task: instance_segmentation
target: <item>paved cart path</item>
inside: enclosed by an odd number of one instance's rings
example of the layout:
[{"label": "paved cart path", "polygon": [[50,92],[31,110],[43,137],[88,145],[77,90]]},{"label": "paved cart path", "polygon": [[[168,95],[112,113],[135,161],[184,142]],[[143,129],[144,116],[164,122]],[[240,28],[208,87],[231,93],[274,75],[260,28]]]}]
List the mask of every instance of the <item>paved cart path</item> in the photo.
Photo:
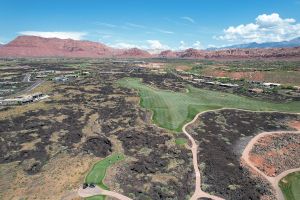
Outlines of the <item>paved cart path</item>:
[{"label": "paved cart path", "polygon": [[187,127],[188,126],[194,123],[203,112],[201,112],[196,115],[193,120],[183,126],[182,130],[186,136],[187,136],[191,143],[191,145],[190,150],[192,151],[193,161],[193,165],[195,173],[195,190],[190,200],[196,200],[199,198],[204,197],[213,199],[218,200],[222,200],[223,198],[218,197],[202,191],[201,186],[201,176],[200,171],[198,165],[197,152],[198,154],[198,146],[195,141],[193,137],[188,133],[186,129]]},{"label": "paved cart path", "polygon": [[85,197],[83,198],[90,197],[99,195],[103,195],[113,197],[120,200],[132,200],[132,199],[125,196],[119,193],[112,191],[105,190],[99,187],[100,186],[96,186],[93,188],[89,188],[89,187],[85,189],[81,188],[78,191],[78,195],[81,197]]},{"label": "paved cart path", "polygon": [[[282,173],[275,177],[270,177],[266,175],[258,169],[250,162],[249,157],[249,153],[253,146],[260,138],[264,136],[269,135],[276,133],[299,133],[300,135],[300,131],[280,131],[276,132],[265,132],[257,135],[249,142],[244,151],[242,157],[246,162],[249,166],[261,175],[268,181],[270,182],[272,186],[275,190],[277,198],[280,200],[284,200],[283,194],[278,184],[280,180],[281,179],[290,173],[297,172],[295,171],[300,171],[300,168],[290,169],[286,171],[282,172]],[[201,174],[198,165],[197,153],[198,151],[198,146],[193,137],[187,132],[186,128],[197,120],[199,116],[207,112],[230,109],[231,108],[223,108],[221,109],[204,111],[199,113],[195,116],[193,120],[183,126],[182,130],[186,136],[187,136],[190,141],[192,146],[190,148],[191,152],[192,150],[193,160],[193,165],[195,173],[195,191],[193,195],[190,200],[196,200],[199,198],[204,197],[213,199],[217,200],[221,200],[224,199],[217,196],[211,195],[201,190]],[[241,109],[233,109],[242,111],[262,113],[266,112],[268,111],[252,111]],[[278,111],[269,111],[269,113],[276,112]],[[281,113],[285,113],[289,114],[291,113],[283,112],[279,112]],[[294,114],[298,114],[300,113],[296,113]]]},{"label": "paved cart path", "polygon": [[[271,183],[272,187],[275,189],[276,195],[279,200],[284,200],[283,195],[280,188],[279,189],[278,183],[280,179],[293,172],[300,171],[300,168],[291,169],[284,172],[275,177],[270,177],[265,174],[254,166],[249,159],[249,153],[255,143],[262,137],[276,133],[283,133],[281,134],[290,133],[296,133],[300,134],[300,131],[279,131],[277,132],[266,132],[259,134],[252,138],[248,144],[243,152],[241,159],[243,159],[246,163],[250,167]],[[190,199],[191,200],[197,200],[200,198],[209,198],[215,200],[224,200],[223,198],[204,192],[201,188],[201,174],[198,165],[198,160],[197,156],[198,152],[198,146],[196,142],[192,136],[187,132],[186,128],[197,120],[199,116],[207,112],[215,111],[217,110],[210,110],[201,112],[196,115],[193,120],[189,122],[183,126],[182,130],[189,140],[191,145],[189,148],[192,152],[194,172],[195,172],[195,189],[194,193]],[[120,200],[133,200],[119,193],[112,191],[105,190],[97,186],[94,188],[89,188],[83,189],[81,187],[78,191],[79,196],[84,197],[89,197],[99,195],[105,195],[110,196],[116,198]],[[240,109],[234,109],[237,110],[252,112],[267,112],[265,111],[251,111]],[[230,108],[217,109],[220,110],[225,110]],[[283,111],[279,113],[284,113]]]},{"label": "paved cart path", "polygon": [[271,135],[276,134],[288,134],[286,133],[300,134],[300,131],[277,131],[275,132],[264,132],[257,135],[253,138],[251,140],[248,144],[243,152],[241,159],[244,160],[247,165],[256,172],[268,181],[274,189],[275,190],[275,194],[278,200],[284,200],[284,196],[278,184],[281,179],[287,175],[294,172],[299,171],[300,171],[300,167],[298,168],[290,169],[285,171],[278,175],[274,177],[267,176],[265,173],[260,170],[251,162],[249,158],[249,154],[253,147],[257,142],[260,138]]}]

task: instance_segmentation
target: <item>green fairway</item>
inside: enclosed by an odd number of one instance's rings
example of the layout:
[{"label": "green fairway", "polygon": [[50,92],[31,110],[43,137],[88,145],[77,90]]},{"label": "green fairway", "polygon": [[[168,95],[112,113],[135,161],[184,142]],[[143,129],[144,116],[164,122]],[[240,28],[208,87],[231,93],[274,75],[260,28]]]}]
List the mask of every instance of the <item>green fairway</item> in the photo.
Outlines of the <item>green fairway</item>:
[{"label": "green fairway", "polygon": [[216,109],[225,108],[236,108],[257,111],[275,111],[296,112],[300,112],[300,102],[280,103],[275,103],[257,100],[232,94],[226,93],[195,88],[191,86],[187,86],[188,92],[184,93],[162,90],[143,84],[140,79],[128,78],[119,80],[119,84],[122,86],[138,90],[141,97],[141,106],[150,110],[153,111],[153,120],[158,126],[179,132],[184,124],[192,120],[195,115],[199,112]]},{"label": "green fairway", "polygon": [[279,183],[279,187],[280,187],[284,195],[286,200],[299,200],[300,198],[300,172],[295,172],[288,175],[282,179],[281,179]]},{"label": "green fairway", "polygon": [[[107,168],[119,161],[123,160],[125,158],[123,154],[121,154],[115,153],[96,163],[86,177],[85,180],[86,183],[93,183],[104,189],[108,190],[109,188],[103,183],[103,179],[104,180]],[[86,198],[84,199],[91,200],[104,200],[105,197],[103,196],[94,196],[92,197]]]}]

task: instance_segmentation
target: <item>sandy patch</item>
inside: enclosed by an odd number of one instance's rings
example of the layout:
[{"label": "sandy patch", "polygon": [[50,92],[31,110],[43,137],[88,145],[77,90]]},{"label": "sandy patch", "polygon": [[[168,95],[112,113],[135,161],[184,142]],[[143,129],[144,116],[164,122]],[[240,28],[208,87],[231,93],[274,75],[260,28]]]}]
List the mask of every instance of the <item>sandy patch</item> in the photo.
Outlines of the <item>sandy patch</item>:
[{"label": "sandy patch", "polygon": [[288,124],[290,127],[297,129],[295,130],[300,130],[300,121],[293,121]]},{"label": "sandy patch", "polygon": [[40,142],[41,142],[41,138],[37,138],[39,139],[36,139],[30,142],[20,144],[22,145],[22,149],[21,147],[20,151],[24,151],[26,150],[30,151],[31,150],[35,150],[36,148],[36,144]]},{"label": "sandy patch", "polygon": [[192,69],[192,67],[190,66],[186,66],[182,65],[184,66],[178,66],[175,68],[177,72],[178,71],[186,71]]},{"label": "sandy patch", "polygon": [[[56,200],[66,196],[76,190],[82,183],[87,172],[90,168],[98,160],[98,158],[85,155],[72,157],[70,155],[62,154],[51,160],[43,167],[41,172],[35,175],[28,175],[23,171],[21,166],[17,162],[13,163],[0,165],[1,169],[0,178],[0,195],[1,199],[5,199],[20,200],[18,199]],[[76,199],[74,195],[72,199]]]},{"label": "sandy patch", "polygon": [[164,63],[146,63],[148,64],[139,65],[142,67],[153,69],[159,69],[164,68],[166,64]]}]

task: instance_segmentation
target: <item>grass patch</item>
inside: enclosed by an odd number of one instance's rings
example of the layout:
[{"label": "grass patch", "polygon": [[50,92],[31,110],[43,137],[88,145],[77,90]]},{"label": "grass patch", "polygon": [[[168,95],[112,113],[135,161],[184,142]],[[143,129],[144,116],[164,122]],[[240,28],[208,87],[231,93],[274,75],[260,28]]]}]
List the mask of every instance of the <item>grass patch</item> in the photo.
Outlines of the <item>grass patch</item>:
[{"label": "grass patch", "polygon": [[300,172],[294,172],[281,179],[279,183],[279,187],[280,187],[284,195],[286,200],[299,200],[300,198]]},{"label": "grass patch", "polygon": [[[96,163],[86,177],[85,180],[86,183],[93,183],[104,189],[109,190],[108,186],[107,186],[103,183],[104,177],[105,179],[106,170],[112,165],[124,159],[126,157],[122,154],[118,153],[115,153],[111,155],[100,161]],[[85,199],[90,200],[104,200],[105,196],[99,195],[100,196],[95,196],[87,198]]]},{"label": "grass patch", "polygon": [[263,101],[237,95],[226,93],[195,88],[191,86],[187,86],[188,92],[184,93],[158,89],[149,86],[142,83],[140,79],[128,78],[120,79],[118,83],[122,86],[138,90],[141,98],[141,106],[153,111],[153,119],[154,123],[164,128],[175,131],[180,132],[183,125],[189,121],[191,121],[197,113],[222,108],[235,108],[256,111],[273,111],[296,112],[300,112],[300,102],[278,103]]},{"label": "grass patch", "polygon": [[94,196],[85,198],[85,200],[105,200],[105,196],[101,195],[97,195],[99,196]]},{"label": "grass patch", "polygon": [[179,145],[185,145],[187,143],[187,139],[185,138],[177,138],[175,141],[176,144]]}]

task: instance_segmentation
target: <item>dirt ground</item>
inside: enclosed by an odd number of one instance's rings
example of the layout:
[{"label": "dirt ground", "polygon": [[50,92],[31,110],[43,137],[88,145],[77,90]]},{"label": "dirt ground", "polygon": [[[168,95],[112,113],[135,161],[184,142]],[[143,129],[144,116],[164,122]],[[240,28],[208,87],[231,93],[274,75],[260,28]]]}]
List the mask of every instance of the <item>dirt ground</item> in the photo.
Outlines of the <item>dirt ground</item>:
[{"label": "dirt ground", "polygon": [[233,72],[218,70],[219,69],[211,70],[213,69],[208,69],[203,72],[203,74],[208,76],[223,77],[228,77],[234,79],[242,79],[242,78],[247,80],[265,82],[272,82],[286,84],[294,84],[299,86],[300,85],[299,78],[300,73],[299,71],[289,72],[273,72],[253,71],[237,72],[231,71]]},{"label": "dirt ground", "polygon": [[[84,176],[93,163],[109,155],[113,152],[120,152],[125,154],[125,161],[109,169],[105,181],[111,190],[120,191],[125,195],[137,199],[185,199],[193,190],[193,182],[189,182],[193,173],[190,152],[184,147],[180,147],[175,144],[175,135],[152,124],[149,119],[150,114],[139,107],[139,99],[136,91],[122,88],[115,84],[118,79],[128,76],[144,76],[139,73],[129,74],[126,67],[114,65],[110,63],[96,63],[90,70],[91,76],[64,83],[57,83],[47,82],[35,91],[41,90],[51,96],[45,101],[20,107],[10,107],[0,110],[0,164],[1,168],[0,195],[5,199],[18,199],[22,196],[31,199],[60,199],[61,197],[72,198],[74,194],[73,192],[84,180]],[[107,71],[107,67],[127,72],[123,74],[102,74],[101,71]],[[165,77],[145,73],[148,80],[162,81]],[[59,67],[55,64],[42,65],[51,70]],[[41,64],[32,63],[32,67],[40,67]],[[172,85],[172,78],[168,82]]]},{"label": "dirt ground", "polygon": [[[94,163],[114,152],[124,153],[126,159],[109,169],[104,182],[112,189],[134,199],[187,199],[194,190],[194,175],[191,152],[184,146],[175,145],[175,137],[183,137],[183,134],[175,135],[150,123],[150,114],[139,106],[139,100],[137,92],[126,88],[121,88],[115,84],[117,80],[128,76],[142,78],[143,82],[164,89],[171,89],[175,91],[182,91],[185,87],[183,83],[170,74],[159,75],[145,72],[128,72],[132,69],[106,62],[94,63],[92,67],[87,69],[91,72],[91,76],[62,84],[48,81],[42,87],[36,88],[51,96],[47,100],[34,104],[29,104],[23,107],[10,107],[0,110],[0,199],[19,199],[24,197],[30,199],[59,199],[63,197],[72,197],[73,191],[81,185],[88,170]],[[203,176],[202,189],[206,191],[228,199],[261,199],[272,196],[269,187],[240,164],[239,154],[250,137],[261,131],[280,130],[290,130],[287,121],[300,121],[295,115],[291,115],[276,113],[256,113],[233,110],[223,110],[202,115],[191,131],[199,143],[200,151],[199,158]],[[42,67],[50,70],[63,68],[60,63],[26,63],[35,68]],[[118,71],[124,71],[124,74],[102,74],[108,67]]]},{"label": "dirt ground", "polygon": [[67,154],[61,154],[56,157],[48,161],[48,163],[42,168],[40,173],[30,176],[27,175],[22,169],[22,165],[18,165],[17,162],[6,164],[1,164],[1,173],[0,178],[1,188],[1,199],[34,199],[41,200],[39,199],[55,200],[60,199],[73,190],[76,190],[82,183],[86,174],[92,165],[100,159],[89,155],[75,156],[73,157]]},{"label": "dirt ground", "polygon": [[202,180],[202,190],[227,199],[260,199],[264,197],[274,198],[271,187],[264,181],[250,171],[241,162],[240,157],[242,152],[250,139],[255,135],[261,132],[267,131],[284,130],[293,130],[288,126],[288,122],[292,120],[298,120],[300,116],[287,114],[273,113],[265,113],[251,112],[236,110],[225,109],[225,110],[204,113],[194,125],[189,127],[189,133],[192,133],[194,138],[199,142],[199,150],[198,159],[201,161],[200,165]]},{"label": "dirt ground", "polygon": [[266,174],[267,176],[274,177],[287,170],[299,167],[300,163],[300,134],[287,134],[283,135],[277,134],[278,135],[266,136],[260,139],[254,146],[249,156],[250,161],[260,170]]},{"label": "dirt ground", "polygon": [[300,121],[293,121],[289,123],[289,127],[290,126],[296,129],[296,130],[300,130]]},{"label": "dirt ground", "polygon": [[177,66],[175,69],[178,71],[187,71],[193,68],[191,66],[187,66],[183,65],[181,66]]}]

